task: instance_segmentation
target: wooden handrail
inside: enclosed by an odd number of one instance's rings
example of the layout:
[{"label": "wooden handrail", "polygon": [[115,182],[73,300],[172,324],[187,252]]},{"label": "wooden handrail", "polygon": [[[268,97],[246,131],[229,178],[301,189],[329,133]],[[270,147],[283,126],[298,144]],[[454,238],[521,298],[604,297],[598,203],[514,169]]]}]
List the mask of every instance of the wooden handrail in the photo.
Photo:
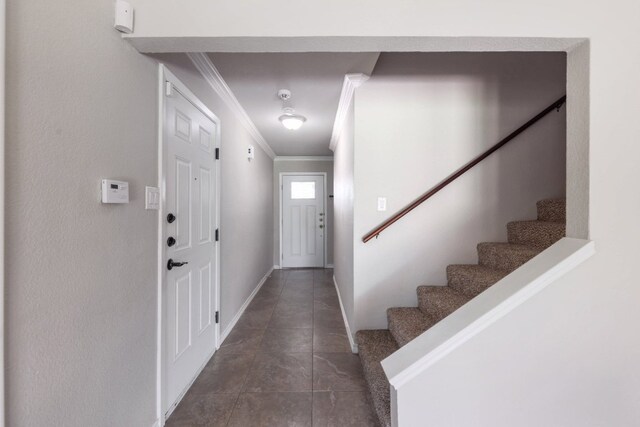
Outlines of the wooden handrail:
[{"label": "wooden handrail", "polygon": [[541,119],[555,109],[559,111],[562,106],[566,101],[566,94],[556,101],[537,115],[496,144],[480,155],[465,165],[407,206],[381,224],[363,237],[362,241],[365,243],[379,236],[379,234],[427,200],[475,166],[483,160],[512,140]]}]

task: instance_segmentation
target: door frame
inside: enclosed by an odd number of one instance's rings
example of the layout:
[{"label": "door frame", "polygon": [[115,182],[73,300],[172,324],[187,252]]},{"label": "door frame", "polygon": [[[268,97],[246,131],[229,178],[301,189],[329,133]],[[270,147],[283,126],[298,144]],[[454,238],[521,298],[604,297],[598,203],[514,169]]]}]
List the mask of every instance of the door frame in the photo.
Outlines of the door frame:
[{"label": "door frame", "polygon": [[[164,218],[166,214],[166,168],[165,168],[167,145],[163,137],[165,117],[167,82],[171,83],[175,89],[204,114],[216,124],[216,130],[213,156],[215,149],[219,149],[221,135],[219,118],[164,65],[160,62],[159,67],[158,92],[158,186],[160,190],[160,207],[158,211],[157,281],[157,345],[156,394],[157,416],[161,427],[166,421],[163,401],[165,382],[163,381],[164,363],[163,333],[165,325],[163,313],[163,290],[165,279],[164,256],[166,236],[164,232]],[[215,242],[216,246],[214,287],[216,299],[214,311],[218,313],[221,309],[220,272],[220,242]],[[220,224],[220,186],[220,162],[218,161],[215,169],[215,198],[214,229],[218,229]],[[220,348],[220,323],[214,323],[215,333],[215,352]],[[206,363],[198,369],[195,379],[204,367]],[[178,403],[184,397],[184,393],[178,400]],[[171,410],[175,409],[177,403]]]},{"label": "door frame", "polygon": [[4,427],[5,423],[5,319],[5,312],[4,308],[5,302],[5,270],[4,265],[5,243],[5,116],[6,112],[5,107],[5,78],[6,44],[6,0],[0,0],[0,225],[0,239],[1,243],[0,252],[0,427]]},{"label": "door frame", "polygon": [[279,223],[279,262],[280,268],[285,268],[283,265],[283,190],[283,176],[323,176],[323,183],[324,195],[323,206],[325,222],[325,232],[323,235],[323,262],[324,268],[328,268],[327,249],[328,219],[328,215],[326,211],[328,204],[327,181],[327,172],[280,172],[279,175]]}]

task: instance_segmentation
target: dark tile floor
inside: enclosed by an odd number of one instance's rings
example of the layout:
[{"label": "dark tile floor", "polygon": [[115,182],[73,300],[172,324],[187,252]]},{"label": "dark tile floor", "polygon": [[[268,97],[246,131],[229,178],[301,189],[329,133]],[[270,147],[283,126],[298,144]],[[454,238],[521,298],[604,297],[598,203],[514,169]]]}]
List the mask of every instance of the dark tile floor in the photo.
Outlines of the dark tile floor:
[{"label": "dark tile floor", "polygon": [[249,306],[221,347],[210,361],[166,423],[167,427],[200,426],[269,427],[288,426],[377,426],[375,414],[370,404],[359,357],[351,353],[332,277],[333,271],[328,269],[275,270]]}]

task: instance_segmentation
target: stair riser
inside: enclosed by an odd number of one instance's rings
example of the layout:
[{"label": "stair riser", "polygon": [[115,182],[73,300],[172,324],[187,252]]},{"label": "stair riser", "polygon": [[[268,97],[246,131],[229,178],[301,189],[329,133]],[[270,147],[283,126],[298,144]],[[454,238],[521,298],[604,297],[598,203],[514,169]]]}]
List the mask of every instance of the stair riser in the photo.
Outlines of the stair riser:
[{"label": "stair riser", "polygon": [[542,222],[542,221],[536,223],[530,222],[516,222],[507,224],[508,239],[509,243],[530,246],[543,250],[549,247],[565,236],[565,227],[563,223]]},{"label": "stair riser", "polygon": [[435,293],[431,292],[427,289],[421,287],[418,291],[418,298],[420,310],[437,322],[443,319],[466,303],[471,297],[462,300],[458,298],[455,299],[451,298],[445,298]]},{"label": "stair riser", "polygon": [[533,258],[537,254],[526,251],[521,251],[505,249],[496,249],[492,247],[484,246],[478,247],[478,254],[479,264],[495,269],[511,272],[518,268]]},{"label": "stair riser", "polygon": [[563,199],[559,199],[555,200],[544,200],[537,202],[537,210],[538,220],[542,221],[559,222],[566,222],[566,201]]},{"label": "stair riser", "polygon": [[447,267],[447,276],[448,286],[457,291],[469,296],[474,297],[478,295],[503,278],[505,274],[480,275],[476,274],[472,274],[463,269],[457,267],[453,265]]},{"label": "stair riser", "polygon": [[387,310],[388,328],[392,336],[400,348],[425,331],[434,324],[432,318],[424,315],[422,311],[418,308],[408,307],[392,308]]}]

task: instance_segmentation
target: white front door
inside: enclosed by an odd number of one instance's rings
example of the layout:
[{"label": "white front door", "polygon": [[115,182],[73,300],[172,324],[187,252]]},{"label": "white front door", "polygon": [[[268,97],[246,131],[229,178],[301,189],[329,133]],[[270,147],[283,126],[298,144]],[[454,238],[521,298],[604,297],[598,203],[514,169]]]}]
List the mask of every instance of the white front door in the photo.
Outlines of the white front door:
[{"label": "white front door", "polygon": [[216,191],[216,168],[215,151],[217,143],[218,124],[177,90],[174,85],[165,96],[163,130],[165,152],[165,196],[163,245],[165,249],[163,265],[165,276],[163,292],[164,352],[163,357],[164,413],[170,412],[216,349],[217,343],[216,313],[217,299]]},{"label": "white front door", "polygon": [[324,239],[326,227],[326,222],[324,184],[324,175],[282,175],[282,267],[324,267]]}]

